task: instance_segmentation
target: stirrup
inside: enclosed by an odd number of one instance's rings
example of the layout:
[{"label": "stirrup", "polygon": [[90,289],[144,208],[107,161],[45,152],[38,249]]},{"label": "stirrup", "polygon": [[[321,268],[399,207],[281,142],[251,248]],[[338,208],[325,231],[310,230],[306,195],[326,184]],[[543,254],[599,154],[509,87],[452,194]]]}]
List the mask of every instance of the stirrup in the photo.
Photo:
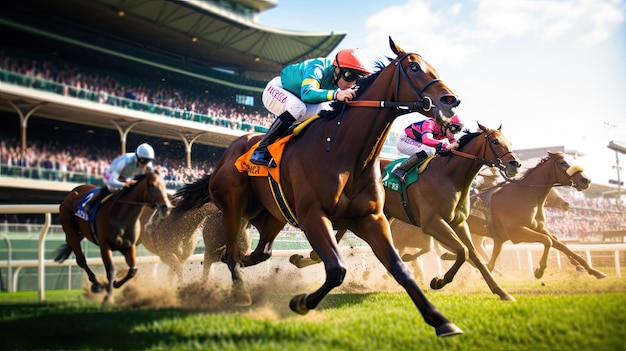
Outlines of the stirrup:
[{"label": "stirrup", "polygon": [[260,165],[272,168],[278,167],[277,166],[273,159],[270,155],[268,161],[268,151],[262,152],[257,149],[253,153],[250,158],[250,162],[257,165]]},{"label": "stirrup", "polygon": [[406,176],[408,172],[403,169],[399,167],[398,167],[391,172],[396,176],[397,176],[401,183],[406,183]]}]

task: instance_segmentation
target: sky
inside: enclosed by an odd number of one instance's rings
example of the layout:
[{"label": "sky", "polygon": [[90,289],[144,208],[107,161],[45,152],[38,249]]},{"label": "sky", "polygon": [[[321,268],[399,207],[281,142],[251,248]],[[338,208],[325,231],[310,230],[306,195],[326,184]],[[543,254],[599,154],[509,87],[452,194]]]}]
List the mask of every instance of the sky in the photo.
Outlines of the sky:
[{"label": "sky", "polygon": [[[477,122],[491,128],[501,126],[504,136],[512,142],[514,149],[561,146],[581,154],[577,160],[594,183],[607,184],[608,179],[617,179],[615,152],[606,147],[611,140],[626,146],[626,0],[479,0],[457,1],[402,0],[372,1],[349,0],[339,3],[327,0],[314,1],[315,5],[303,7],[301,0],[278,0],[278,6],[259,14],[258,22],[264,26],[293,31],[347,33],[346,37],[328,57],[345,47],[357,47],[363,49],[371,61],[386,61],[386,57],[394,56],[387,42],[390,36],[404,51],[418,53],[437,70],[441,78],[462,100],[457,112],[469,129],[476,130]],[[419,115],[409,115],[396,119],[393,129],[399,131],[411,122],[424,118]],[[620,154],[621,180],[626,179],[626,155]]]}]

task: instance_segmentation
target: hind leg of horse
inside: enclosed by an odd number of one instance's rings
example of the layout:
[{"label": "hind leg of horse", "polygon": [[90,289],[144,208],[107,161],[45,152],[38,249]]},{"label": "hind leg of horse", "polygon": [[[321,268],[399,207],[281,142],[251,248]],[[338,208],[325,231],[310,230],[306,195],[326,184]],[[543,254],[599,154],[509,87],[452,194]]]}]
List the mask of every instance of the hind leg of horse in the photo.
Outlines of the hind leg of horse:
[{"label": "hind leg of horse", "polygon": [[[321,258],[319,256],[315,251],[311,251],[309,257],[307,258],[299,254],[295,254],[289,257],[289,261],[298,268],[302,268],[322,262]],[[338,230],[335,236],[337,244],[340,241],[347,231],[346,229]]]},{"label": "hind leg of horse", "polygon": [[262,217],[258,217],[250,221],[259,231],[260,234],[259,241],[256,247],[249,255],[243,256],[241,262],[244,267],[255,265],[265,261],[271,257],[272,253],[272,246],[275,239],[284,226],[284,222],[279,221],[267,213]]},{"label": "hind leg of horse", "polygon": [[341,255],[336,241],[332,234],[333,229],[329,220],[323,216],[310,214],[301,221],[300,225],[313,249],[318,254],[325,265],[326,279],[320,288],[311,294],[303,294],[295,296],[290,302],[290,308],[295,312],[301,314],[305,314],[310,310],[316,308],[320,301],[334,288],[342,284],[346,274],[345,264]]},{"label": "hind leg of horse", "polygon": [[119,288],[125,284],[129,280],[135,276],[138,270],[136,266],[136,247],[137,246],[133,245],[126,250],[124,250],[123,254],[125,258],[125,262],[126,262],[129,268],[126,275],[122,279],[118,281],[113,282],[113,288]]},{"label": "hind leg of horse", "polygon": [[103,300],[103,304],[105,305],[112,302],[112,298],[113,284],[115,273],[115,269],[113,261],[112,252],[107,246],[101,245],[100,248],[101,253],[101,257],[103,261],[105,272],[106,272],[107,282],[104,287],[105,287],[105,296]]},{"label": "hind leg of horse", "polygon": [[562,252],[567,255],[570,260],[576,262],[576,264],[581,266],[591,275],[599,279],[605,278],[607,275],[604,273],[591,267],[587,261],[582,257],[571,250],[564,244],[557,240],[553,240],[552,245],[554,248]]},{"label": "hind leg of horse", "polygon": [[67,243],[71,248],[75,255],[77,265],[83,269],[86,273],[91,284],[91,288],[90,289],[92,293],[98,293],[102,292],[105,286],[100,282],[98,280],[96,276],[87,264],[85,256],[80,245],[80,241],[68,240]]},{"label": "hind leg of horse", "polygon": [[464,332],[445,317],[427,298],[419,287],[394,247],[392,243],[389,227],[384,218],[372,218],[372,220],[362,220],[359,224],[359,226],[355,233],[369,244],[375,255],[383,265],[394,278],[406,291],[422,315],[426,323],[434,327],[437,335],[441,337],[459,334]]},{"label": "hind leg of horse", "polygon": [[446,273],[445,273],[443,278],[436,277],[431,280],[430,287],[436,290],[443,288],[446,285],[451,282],[462,265],[468,258],[468,249],[461,241],[447,223],[442,219],[438,219],[427,224],[423,223],[423,230],[425,233],[429,233],[449,250],[455,253],[455,261]]}]

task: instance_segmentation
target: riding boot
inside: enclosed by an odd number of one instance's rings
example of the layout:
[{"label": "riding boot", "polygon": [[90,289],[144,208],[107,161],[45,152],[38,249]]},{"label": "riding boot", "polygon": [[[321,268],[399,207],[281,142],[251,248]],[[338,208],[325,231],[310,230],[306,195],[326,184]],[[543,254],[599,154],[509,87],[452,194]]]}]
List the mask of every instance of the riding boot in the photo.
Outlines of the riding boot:
[{"label": "riding boot", "polygon": [[267,147],[273,143],[277,139],[282,136],[295,121],[296,119],[287,111],[278,116],[272,124],[257,148],[253,153],[250,159],[252,163],[269,167],[276,167],[276,165],[268,151]]},{"label": "riding boot", "polygon": [[423,150],[413,155],[396,167],[392,172],[392,173],[398,177],[401,183],[406,183],[406,176],[409,170],[423,160],[428,159],[428,154]]},{"label": "riding boot", "polygon": [[84,206],[84,212],[89,215],[91,211],[93,206],[103,199],[104,196],[109,194],[108,188],[106,186],[101,188],[96,192],[93,195],[87,202]]}]

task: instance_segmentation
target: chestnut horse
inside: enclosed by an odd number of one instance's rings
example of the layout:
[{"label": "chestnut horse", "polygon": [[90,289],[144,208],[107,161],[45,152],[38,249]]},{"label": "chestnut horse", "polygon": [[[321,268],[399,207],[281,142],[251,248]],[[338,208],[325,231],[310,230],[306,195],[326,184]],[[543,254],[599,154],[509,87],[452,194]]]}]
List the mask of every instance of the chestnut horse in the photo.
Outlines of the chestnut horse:
[{"label": "chestnut horse", "polygon": [[[86,272],[91,285],[91,291],[95,293],[107,290],[102,304],[111,302],[113,287],[118,288],[137,274],[136,259],[136,245],[141,232],[139,218],[143,206],[150,206],[158,208],[158,216],[165,217],[170,214],[171,205],[167,195],[165,182],[159,172],[148,172],[144,175],[136,178],[136,183],[129,187],[113,193],[99,205],[94,216],[93,233],[91,223],[77,215],[83,213],[82,208],[86,195],[91,193],[97,186],[86,184],[80,185],[73,189],[60,204],[59,211],[59,221],[66,235],[66,243],[57,249],[57,254],[55,261],[62,262],[69,257],[72,251],[75,255],[77,264]],[[104,283],[99,282],[94,274],[87,264],[86,259],[81,247],[81,241],[85,238],[99,246],[108,282]],[[118,251],[123,254],[129,269],[125,277],[118,281],[114,281],[115,273],[112,251]]]},{"label": "chestnut horse", "polygon": [[[393,247],[388,220],[383,213],[384,197],[378,158],[393,121],[402,114],[415,111],[446,124],[454,115],[460,100],[440,79],[436,70],[418,54],[405,52],[389,38],[389,45],[396,56],[387,67],[379,62],[379,70],[359,81],[356,99],[352,103],[334,102],[331,111],[308,125],[307,129],[287,142],[279,167],[280,175],[275,181],[280,185],[280,194],[277,198],[284,199],[284,203],[278,204],[266,177],[250,176],[233,166],[240,157],[256,146],[263,135],[251,133],[236,139],[226,150],[210,176],[205,179],[211,198],[224,215],[223,223],[227,240],[225,261],[231,272],[235,292],[245,290],[240,268],[260,263],[271,257],[273,241],[287,222],[292,222],[303,231],[313,249],[318,253],[325,265],[326,279],[320,288],[313,293],[297,295],[290,300],[291,310],[302,315],[316,307],[330,291],[341,284],[346,274],[346,266],[334,237],[333,228],[348,229],[367,242],[383,265],[406,291],[426,322],[434,327],[438,337],[463,333],[461,329],[447,319],[427,298],[419,287]],[[259,244],[251,254],[241,257],[237,249],[238,231],[241,217],[248,219],[260,232]],[[199,199],[207,195],[199,192],[189,192]]]},{"label": "chestnut horse", "polygon": [[[169,280],[176,278],[178,283],[183,283],[183,265],[194,252],[198,241],[195,233],[201,229],[205,248],[203,264],[202,282],[207,282],[210,278],[213,263],[219,262],[225,248],[226,241],[223,233],[222,214],[213,203],[207,203],[199,207],[188,210],[182,210],[178,205],[179,193],[175,193],[172,199],[173,209],[170,215],[164,218],[159,216],[158,210],[144,209],[140,217],[142,232],[139,243],[143,245],[147,250],[156,255],[168,266]],[[251,243],[251,235],[248,222],[242,219],[240,238],[240,250],[244,255],[249,251]]]},{"label": "chestnut horse", "polygon": [[[521,164],[511,148],[511,143],[504,137],[499,129],[490,129],[478,124],[479,132],[468,132],[460,138],[458,151],[454,150],[447,156],[441,156],[433,158],[415,182],[403,187],[401,192],[385,187],[385,196],[384,213],[390,218],[394,218],[421,228],[414,229],[430,235],[448,249],[455,253],[456,261],[442,278],[432,278],[430,285],[432,289],[440,289],[452,281],[461,266],[468,258],[481,273],[492,292],[499,296],[501,300],[514,301],[513,297],[504,291],[494,279],[474,247],[466,221],[470,212],[469,199],[470,186],[480,167],[486,164],[499,168],[508,177],[514,176]],[[385,169],[392,160],[384,159],[380,162],[381,169]]]},{"label": "chestnut horse", "polygon": [[545,226],[544,203],[553,186],[571,186],[579,191],[587,189],[591,183],[579,165],[572,165],[564,153],[560,152],[548,152],[548,156],[541,159],[535,167],[527,170],[520,179],[511,181],[499,187],[494,188],[486,201],[489,205],[487,216],[470,216],[468,223],[473,234],[490,237],[495,241],[488,266],[492,270],[505,242],[510,239],[513,243],[528,242],[537,242],[544,245],[544,250],[538,267],[535,271],[535,277],[539,279],[543,276],[546,267],[550,246],[564,253],[571,261],[575,261],[592,275],[599,279],[606,277],[604,273],[592,268],[581,256],[572,251],[555,236],[551,234]]}]

